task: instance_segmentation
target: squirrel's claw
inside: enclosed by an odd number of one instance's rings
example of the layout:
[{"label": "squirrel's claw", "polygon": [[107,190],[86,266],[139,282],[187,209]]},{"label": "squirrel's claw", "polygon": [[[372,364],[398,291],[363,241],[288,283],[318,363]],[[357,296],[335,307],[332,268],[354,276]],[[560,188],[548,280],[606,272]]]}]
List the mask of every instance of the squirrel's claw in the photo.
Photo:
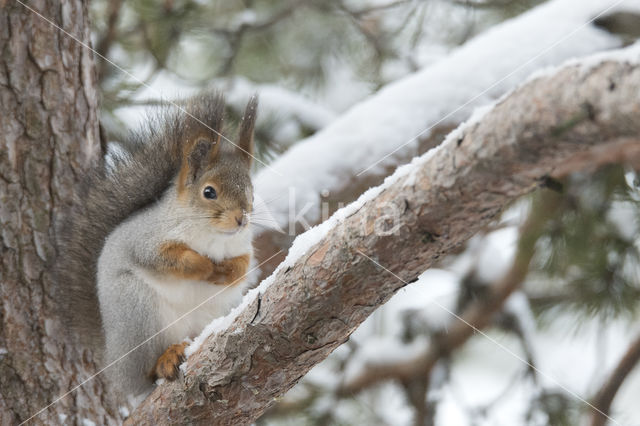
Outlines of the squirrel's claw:
[{"label": "squirrel's claw", "polygon": [[174,344],[168,347],[162,355],[158,359],[151,373],[151,377],[154,381],[160,378],[163,378],[170,381],[174,380],[178,377],[179,371],[179,366],[185,359],[184,353],[187,343],[187,341],[179,344]]}]

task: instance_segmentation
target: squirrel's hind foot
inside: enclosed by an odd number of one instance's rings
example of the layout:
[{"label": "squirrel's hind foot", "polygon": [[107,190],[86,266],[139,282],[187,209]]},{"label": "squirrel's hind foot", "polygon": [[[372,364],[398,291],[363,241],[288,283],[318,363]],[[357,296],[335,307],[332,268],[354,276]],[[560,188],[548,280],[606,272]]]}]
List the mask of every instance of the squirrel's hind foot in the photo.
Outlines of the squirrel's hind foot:
[{"label": "squirrel's hind foot", "polygon": [[174,344],[168,347],[162,355],[158,359],[150,375],[154,381],[160,378],[163,378],[171,381],[177,379],[179,372],[179,366],[185,359],[184,353],[187,343],[187,341],[179,344]]}]

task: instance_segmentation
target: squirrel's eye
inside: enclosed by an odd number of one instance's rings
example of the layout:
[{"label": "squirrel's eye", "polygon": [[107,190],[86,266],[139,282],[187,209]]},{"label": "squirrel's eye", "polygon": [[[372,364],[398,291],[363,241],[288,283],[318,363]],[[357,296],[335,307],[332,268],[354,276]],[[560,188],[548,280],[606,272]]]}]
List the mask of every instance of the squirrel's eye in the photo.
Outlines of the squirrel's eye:
[{"label": "squirrel's eye", "polygon": [[204,197],[207,199],[213,200],[217,198],[217,194],[214,188],[210,186],[208,186],[204,188],[203,193]]}]

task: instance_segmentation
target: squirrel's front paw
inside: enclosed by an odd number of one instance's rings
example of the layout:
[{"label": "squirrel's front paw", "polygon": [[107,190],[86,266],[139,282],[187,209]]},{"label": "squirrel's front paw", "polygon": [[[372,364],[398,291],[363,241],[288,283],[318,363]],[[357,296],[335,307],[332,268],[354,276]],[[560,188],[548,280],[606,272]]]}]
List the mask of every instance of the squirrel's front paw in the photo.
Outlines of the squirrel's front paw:
[{"label": "squirrel's front paw", "polygon": [[159,357],[151,374],[152,381],[161,378],[169,380],[175,380],[178,376],[178,367],[185,359],[184,353],[187,342],[185,342],[178,344],[174,344],[168,347],[163,354]]},{"label": "squirrel's front paw", "polygon": [[220,265],[222,272],[226,277],[226,284],[235,284],[239,281],[244,277],[248,270],[250,260],[250,256],[248,255],[243,255],[224,260]]}]

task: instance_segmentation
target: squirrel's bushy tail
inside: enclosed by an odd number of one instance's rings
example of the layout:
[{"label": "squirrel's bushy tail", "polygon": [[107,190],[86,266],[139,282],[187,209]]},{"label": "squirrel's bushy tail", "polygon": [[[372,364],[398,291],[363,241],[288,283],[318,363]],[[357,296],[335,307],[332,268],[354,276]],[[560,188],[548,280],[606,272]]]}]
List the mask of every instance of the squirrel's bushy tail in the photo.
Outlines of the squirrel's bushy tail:
[{"label": "squirrel's bushy tail", "polygon": [[58,245],[56,267],[56,287],[55,301],[69,334],[81,344],[92,348],[99,355],[103,342],[102,326],[96,284],[97,262],[106,239],[111,232],[128,217],[159,199],[172,182],[179,170],[182,159],[182,138],[188,127],[197,123],[218,132],[222,132],[222,119],[224,111],[224,100],[218,93],[209,93],[189,99],[182,104],[182,108],[168,107],[142,129],[134,133],[122,144],[123,150],[110,156],[109,160],[102,159],[88,171],[75,192],[73,203],[64,218],[58,233]]}]

